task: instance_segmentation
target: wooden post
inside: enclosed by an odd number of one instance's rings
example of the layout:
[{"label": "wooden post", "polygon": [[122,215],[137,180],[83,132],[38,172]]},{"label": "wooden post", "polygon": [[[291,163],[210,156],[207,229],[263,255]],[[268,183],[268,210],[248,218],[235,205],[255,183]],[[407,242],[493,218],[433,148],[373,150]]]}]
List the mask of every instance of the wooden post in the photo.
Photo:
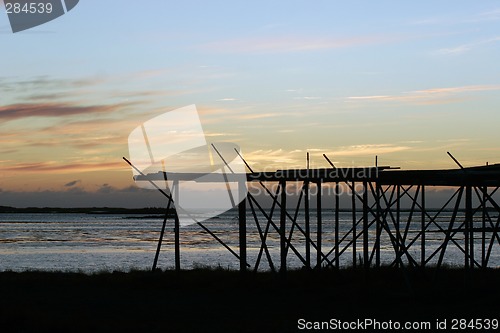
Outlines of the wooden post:
[{"label": "wooden post", "polygon": [[280,272],[283,276],[286,272],[286,229],[285,231],[286,223],[286,180],[280,180],[281,194],[281,200],[280,229]]},{"label": "wooden post", "polygon": [[471,264],[473,263],[473,259],[471,255],[473,248],[471,244],[471,238],[470,240],[472,225],[472,186],[467,184],[466,189],[466,199],[465,197],[466,202],[465,231],[465,268],[467,269],[472,268]]},{"label": "wooden post", "polygon": [[238,187],[239,199],[240,201],[238,205],[239,219],[239,241],[240,263],[240,272],[246,272],[247,266],[247,253],[246,230],[246,185],[245,181],[241,181],[238,183]]},{"label": "wooden post", "polygon": [[306,265],[308,269],[311,268],[311,252],[310,254],[311,247],[310,222],[309,191],[309,180],[307,179],[303,182],[305,182],[305,190],[304,188],[305,194],[305,199],[304,203],[305,213],[305,238],[306,245],[305,243],[306,257]]},{"label": "wooden post", "polygon": [[481,259],[481,265],[483,269],[486,269],[486,216],[487,208],[486,203],[487,187],[485,186],[483,187],[482,188],[482,203],[483,201],[482,208],[482,233],[481,237],[482,237]]},{"label": "wooden post", "polygon": [[420,262],[421,268],[425,268],[425,260],[426,252],[425,245],[426,247],[425,228],[425,213],[426,215],[425,206],[425,185],[422,185],[421,190],[421,264]]},{"label": "wooden post", "polygon": [[157,246],[157,248],[154,259],[152,268],[152,272],[156,270],[160,252],[161,250],[162,243],[164,236],[164,234],[168,217],[168,215],[170,207],[172,201],[170,197],[168,203],[164,219],[161,230],[160,235]]},{"label": "wooden post", "polygon": [[353,238],[352,253],[353,267],[357,267],[357,257],[356,248],[357,244],[356,237],[357,232],[356,225],[357,221],[356,210],[356,202],[355,187],[355,183],[353,180],[352,185],[352,194],[351,198],[352,220]]},{"label": "wooden post", "polygon": [[[175,268],[176,272],[180,272],[181,267],[180,266],[180,224],[178,214],[176,209],[175,213],[174,226],[174,238],[175,264]],[[178,204],[179,200],[179,181],[174,179],[173,184],[174,203]]]},{"label": "wooden post", "polygon": [[320,178],[317,183],[317,260],[316,267],[317,269],[321,269],[322,257],[322,205],[321,203],[322,199],[322,195],[321,193],[322,189],[321,184],[322,180]]},{"label": "wooden post", "polygon": [[336,182],[335,189],[335,259],[336,257],[335,264],[335,268],[339,270],[339,263],[340,265],[339,258],[340,253],[339,248],[340,247],[339,240],[339,214],[340,210],[339,195],[339,184],[340,183]]},{"label": "wooden post", "polygon": [[309,180],[310,174],[309,170],[310,166],[310,161],[309,154],[307,151],[307,159],[306,163],[307,171],[306,179],[304,182],[305,190],[304,188],[305,194],[305,199],[304,203],[305,213],[305,238],[306,245],[305,243],[306,257],[306,265],[309,270],[311,267],[311,251],[310,220],[310,211],[309,202],[310,198],[309,193],[310,193],[309,188],[309,184],[310,184]]},{"label": "wooden post", "polygon": [[401,263],[402,251],[403,249],[402,240],[400,228],[400,213],[401,208],[400,206],[401,186],[396,184],[397,188],[396,215],[396,233],[397,241],[397,257],[401,260],[397,260],[396,265],[396,267],[400,267]]},{"label": "wooden post", "polygon": [[369,226],[368,219],[368,184],[365,180],[363,183],[364,190],[363,188],[363,245],[363,257],[364,267],[368,269],[370,265],[369,260],[369,256],[368,235],[369,237],[368,228],[368,224]]},{"label": "wooden post", "polygon": [[[377,178],[376,183],[376,209],[377,207],[376,216],[377,214],[376,221],[376,242],[375,240],[376,247],[375,251],[376,263],[376,267],[379,268],[381,263],[380,259],[381,237],[381,231],[382,227],[381,220],[381,188]],[[377,170],[377,175],[378,173],[378,168]]]}]

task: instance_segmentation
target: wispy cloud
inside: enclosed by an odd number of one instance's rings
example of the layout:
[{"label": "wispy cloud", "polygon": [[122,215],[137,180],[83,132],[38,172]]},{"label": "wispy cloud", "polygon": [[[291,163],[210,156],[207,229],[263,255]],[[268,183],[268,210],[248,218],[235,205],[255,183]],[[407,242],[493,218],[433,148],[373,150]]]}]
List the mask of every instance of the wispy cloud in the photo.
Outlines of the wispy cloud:
[{"label": "wispy cloud", "polygon": [[348,99],[353,100],[384,100],[389,99],[392,97],[388,95],[373,95],[371,96],[356,96],[348,97]]},{"label": "wispy cloud", "polygon": [[424,94],[434,94],[463,93],[470,92],[491,91],[500,90],[500,85],[468,85],[470,86],[450,87],[440,88],[436,88],[421,90],[413,91],[409,93]]},{"label": "wispy cloud", "polygon": [[481,12],[471,13],[467,13],[467,15],[456,15],[438,16],[426,17],[409,21],[409,25],[419,25],[428,26],[437,25],[448,26],[470,24],[475,24],[483,22],[487,22],[500,20],[500,8],[494,8],[489,10]]},{"label": "wispy cloud", "polygon": [[83,172],[98,171],[103,171],[122,170],[126,169],[124,163],[121,161],[111,162],[81,163],[70,163],[66,164],[55,161],[44,161],[46,162],[24,163],[18,163],[2,166],[2,171],[7,172],[19,172],[43,174],[43,173],[52,174]]},{"label": "wispy cloud", "polygon": [[495,8],[477,14],[475,15],[471,18],[464,20],[465,22],[476,23],[474,22],[493,21],[500,20],[500,8]]},{"label": "wispy cloud", "polygon": [[14,104],[0,107],[0,119],[6,121],[30,117],[61,117],[85,114],[96,114],[111,113],[125,107],[129,107],[134,105],[137,103],[126,103],[106,105],[99,105],[83,106],[67,103],[33,103],[31,104]]},{"label": "wispy cloud", "polygon": [[335,147],[326,149],[324,148],[312,148],[291,150],[279,149],[265,149],[257,150],[245,153],[245,159],[257,168],[271,170],[288,167],[303,167],[305,162],[305,156],[306,152],[314,154],[313,157],[320,157],[318,161],[322,163],[326,163],[323,159],[322,154],[324,153],[331,157],[351,157],[365,157],[399,152],[411,149],[411,146],[407,145],[383,144],[365,144],[361,145],[356,145]]},{"label": "wispy cloud", "polygon": [[477,48],[484,45],[495,43],[500,41],[500,37],[496,36],[497,37],[494,37],[478,41],[453,47],[447,48],[442,48],[436,51],[436,54],[445,55],[457,55],[462,54]]},{"label": "wispy cloud", "polygon": [[356,102],[400,102],[418,104],[436,104],[451,103],[463,100],[459,95],[488,91],[495,91],[500,90],[500,85],[472,85],[468,86],[452,87],[435,88],[405,92],[393,95],[378,95],[356,96],[347,97],[347,101]]},{"label": "wispy cloud", "polygon": [[254,151],[248,152],[245,153],[245,159],[250,162],[251,165],[254,164],[258,167],[264,166],[267,168],[273,168],[288,165],[298,165],[300,160],[304,159],[298,157],[300,150],[291,151],[287,151],[282,149],[269,149],[263,150],[259,149]]},{"label": "wispy cloud", "polygon": [[10,79],[0,82],[0,91],[39,91],[55,89],[59,90],[63,89],[65,90],[69,88],[83,88],[100,84],[106,82],[106,79],[102,77],[90,77],[72,80],[56,78],[48,76],[37,76],[27,79]]},{"label": "wispy cloud", "polygon": [[217,52],[242,53],[270,53],[293,52],[299,52],[316,51],[332,49],[337,49],[353,47],[363,45],[369,45],[390,42],[397,38],[382,36],[365,36],[343,37],[343,38],[327,36],[266,36],[264,37],[251,37],[222,41],[214,42],[202,45],[201,48],[205,50]]},{"label": "wispy cloud", "polygon": [[398,152],[412,148],[407,146],[388,144],[366,144],[364,145],[356,145],[340,147],[333,152],[334,156],[368,156],[380,154],[386,154]]},{"label": "wispy cloud", "polygon": [[283,113],[258,113],[254,114],[244,114],[236,115],[232,118],[234,119],[239,120],[251,120],[267,118],[278,117],[284,116],[287,114]]},{"label": "wispy cloud", "polygon": [[322,97],[312,96],[306,96],[302,97],[296,97],[293,99],[300,100],[318,100],[322,99]]},{"label": "wispy cloud", "polygon": [[442,48],[436,51],[437,54],[446,55],[456,55],[464,53],[470,50],[472,46],[468,45],[460,45],[460,46],[449,48]]},{"label": "wispy cloud", "polygon": [[225,137],[232,136],[236,136],[239,134],[227,132],[211,132],[205,131],[204,134],[207,137]]}]

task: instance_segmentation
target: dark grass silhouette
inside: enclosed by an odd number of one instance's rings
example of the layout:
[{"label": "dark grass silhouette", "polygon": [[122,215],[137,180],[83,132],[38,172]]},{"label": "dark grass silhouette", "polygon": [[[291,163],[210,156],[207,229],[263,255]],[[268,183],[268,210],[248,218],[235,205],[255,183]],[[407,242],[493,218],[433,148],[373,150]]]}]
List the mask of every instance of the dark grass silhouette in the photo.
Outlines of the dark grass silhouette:
[{"label": "dark grass silhouette", "polygon": [[238,272],[221,269],[202,268],[178,273],[171,271],[157,271],[105,272],[94,274],[50,272],[0,272],[0,332],[259,332],[298,332],[297,321],[301,318],[311,321],[327,321],[333,318],[344,320],[371,318],[379,320],[406,321],[434,321],[439,318],[498,318],[500,311],[500,269],[466,272],[462,269],[446,268],[436,273],[433,269],[405,271],[386,268],[369,270],[345,269],[338,271],[288,271],[285,277],[269,273],[247,274],[243,276]]}]

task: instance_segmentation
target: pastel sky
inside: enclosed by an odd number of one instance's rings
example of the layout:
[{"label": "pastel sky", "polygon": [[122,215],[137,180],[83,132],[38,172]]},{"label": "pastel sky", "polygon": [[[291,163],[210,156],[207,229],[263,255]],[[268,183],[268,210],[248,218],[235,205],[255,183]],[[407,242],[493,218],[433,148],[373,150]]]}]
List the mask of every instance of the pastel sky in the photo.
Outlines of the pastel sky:
[{"label": "pastel sky", "polygon": [[313,1],[309,0],[265,1],[113,1],[81,0],[76,8],[56,20],[24,32],[12,34],[3,6],[0,10],[0,35],[2,60],[0,66],[0,205],[138,205],[131,171],[121,158],[128,155],[127,138],[132,130],[145,121],[164,112],[196,103],[209,140],[237,142],[254,169],[304,167],[306,151],[311,153],[313,167],[328,167],[321,155],[326,152],[338,167],[372,165],[377,154],[380,164],[411,168],[456,168],[445,152],[450,151],[466,166],[500,162],[500,3],[496,1]]}]

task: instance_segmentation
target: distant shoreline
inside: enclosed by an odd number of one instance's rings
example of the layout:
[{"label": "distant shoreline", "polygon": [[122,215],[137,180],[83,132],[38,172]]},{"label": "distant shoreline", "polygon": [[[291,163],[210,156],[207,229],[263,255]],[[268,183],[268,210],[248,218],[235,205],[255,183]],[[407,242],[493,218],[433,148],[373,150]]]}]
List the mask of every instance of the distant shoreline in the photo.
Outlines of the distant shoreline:
[{"label": "distant shoreline", "polygon": [[[20,213],[31,214],[50,213],[52,214],[57,213],[70,214],[68,213],[91,214],[101,215],[110,214],[166,214],[166,208],[157,207],[135,208],[127,208],[105,207],[70,208],[39,207],[34,207],[20,208],[5,206],[0,206],[0,213]],[[169,215],[176,211],[172,208],[168,210]]]}]

